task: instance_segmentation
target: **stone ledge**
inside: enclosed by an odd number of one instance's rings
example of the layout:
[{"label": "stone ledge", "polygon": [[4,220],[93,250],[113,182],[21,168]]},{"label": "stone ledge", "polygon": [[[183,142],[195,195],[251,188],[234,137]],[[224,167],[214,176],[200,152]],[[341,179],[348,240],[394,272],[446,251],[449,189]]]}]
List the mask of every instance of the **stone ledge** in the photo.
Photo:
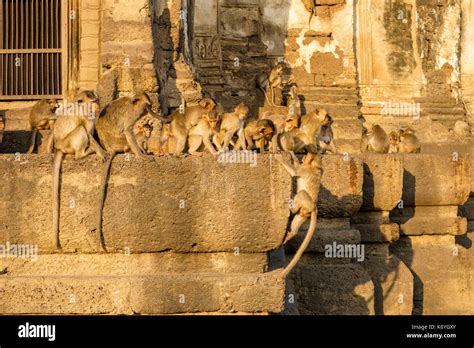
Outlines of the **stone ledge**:
[{"label": "stone ledge", "polygon": [[67,274],[72,274],[77,277],[90,276],[125,276],[131,274],[138,276],[145,276],[157,273],[196,273],[264,273],[269,267],[269,256],[265,253],[244,254],[224,253],[195,253],[181,254],[165,252],[166,253],[142,254],[66,254],[38,255],[37,260],[17,257],[13,258],[0,258],[0,275],[2,271],[8,276],[61,276]]},{"label": "stone ledge", "polygon": [[276,278],[277,272],[263,274],[198,274],[156,274],[152,276],[96,277],[87,276],[79,277],[70,276],[56,277],[18,277],[0,276],[0,313],[6,314],[169,314],[211,312],[233,313],[238,312],[267,312],[280,313],[283,309],[285,284]]}]

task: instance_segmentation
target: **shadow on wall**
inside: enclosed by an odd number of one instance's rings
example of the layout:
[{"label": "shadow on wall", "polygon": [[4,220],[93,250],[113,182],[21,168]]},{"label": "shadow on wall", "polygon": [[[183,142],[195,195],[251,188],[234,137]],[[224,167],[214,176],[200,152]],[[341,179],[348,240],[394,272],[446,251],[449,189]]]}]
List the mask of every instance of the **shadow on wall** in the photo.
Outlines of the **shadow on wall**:
[{"label": "shadow on wall", "polygon": [[[404,238],[400,231],[400,239],[395,244],[390,247],[390,251],[404,263],[409,269],[413,276],[413,315],[423,315],[423,282],[413,269],[413,261],[414,251],[410,239]],[[413,174],[406,170],[404,170],[403,177],[403,196],[402,198],[403,206],[395,208],[390,214],[391,221],[396,221],[400,226],[404,224],[414,217],[415,214],[416,178]]]}]

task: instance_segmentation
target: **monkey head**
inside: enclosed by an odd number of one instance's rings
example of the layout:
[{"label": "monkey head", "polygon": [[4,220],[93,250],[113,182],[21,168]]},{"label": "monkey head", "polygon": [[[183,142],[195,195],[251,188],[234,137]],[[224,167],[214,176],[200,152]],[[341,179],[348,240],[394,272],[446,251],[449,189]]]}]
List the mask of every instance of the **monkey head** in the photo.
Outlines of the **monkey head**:
[{"label": "monkey head", "polygon": [[322,122],[323,127],[324,126],[328,126],[328,127],[332,125],[333,123],[333,119],[330,115],[326,113],[326,114]]},{"label": "monkey head", "polygon": [[392,131],[389,135],[389,140],[390,144],[395,145],[397,145],[400,141],[400,136],[398,132]]},{"label": "monkey head", "polygon": [[46,102],[47,103],[49,108],[50,108],[51,113],[55,113],[56,111],[60,106],[57,100],[53,98],[54,99],[47,99]]},{"label": "monkey head", "polygon": [[315,116],[315,117],[319,122],[323,123],[328,115],[327,111],[325,109],[321,109],[317,108],[311,114]]},{"label": "monkey head", "polygon": [[150,138],[152,134],[153,128],[153,126],[147,123],[143,125],[143,132],[146,138]]},{"label": "monkey head", "polygon": [[81,91],[76,97],[76,102],[80,105],[87,105],[90,107],[89,110],[94,113],[98,114],[100,111],[100,100],[98,95],[95,91],[89,90],[84,90],[86,91]]},{"label": "monkey head", "polygon": [[412,129],[408,127],[404,127],[400,129],[398,133],[399,138],[401,138],[409,134],[415,134],[415,131]]},{"label": "monkey head", "polygon": [[208,122],[211,129],[215,130],[217,127],[220,121],[220,115],[216,110],[212,110],[205,114],[204,117],[207,121]]},{"label": "monkey head", "polygon": [[289,132],[299,127],[299,118],[295,115],[288,115],[287,119],[286,117],[284,128],[285,132]]},{"label": "monkey head", "polygon": [[285,68],[286,66],[286,64],[282,61],[281,61],[277,63],[273,69],[276,73],[281,74]]},{"label": "monkey head", "polygon": [[217,104],[210,98],[203,98],[199,103],[200,106],[209,111],[213,111],[216,108]]},{"label": "monkey head", "polygon": [[310,165],[318,169],[320,169],[321,168],[322,158],[320,154],[318,153],[313,152],[308,152],[303,158],[302,160],[302,164],[305,165]]},{"label": "monkey head", "polygon": [[144,114],[145,112],[146,111],[150,113],[153,117],[157,118],[156,114],[151,110],[151,104],[152,106],[151,100],[147,93],[146,92],[142,92],[133,96],[131,99],[134,109],[140,116]]},{"label": "monkey head", "polygon": [[262,119],[257,122],[257,126],[259,134],[264,138],[267,140],[271,140],[275,131],[275,127],[272,121],[267,119]]},{"label": "monkey head", "polygon": [[250,111],[248,107],[244,102],[241,102],[240,104],[236,106],[234,111],[238,116],[240,120],[244,120],[247,119],[248,116]]}]

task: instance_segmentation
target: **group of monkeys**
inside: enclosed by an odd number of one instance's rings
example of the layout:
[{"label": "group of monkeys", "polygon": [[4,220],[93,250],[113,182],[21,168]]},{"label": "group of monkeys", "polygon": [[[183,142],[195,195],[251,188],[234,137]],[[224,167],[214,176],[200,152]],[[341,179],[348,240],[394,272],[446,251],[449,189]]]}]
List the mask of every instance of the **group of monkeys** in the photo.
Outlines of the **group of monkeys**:
[{"label": "group of monkeys", "polygon": [[[321,153],[339,153],[333,141],[332,118],[324,109],[317,109],[303,116],[299,115],[300,104],[294,89],[290,93],[288,114],[266,111],[258,118],[250,117],[250,108],[242,102],[229,113],[221,112],[214,99],[204,97],[198,104],[180,108],[166,117],[152,111],[152,102],[146,93],[140,93],[132,97],[120,97],[101,110],[98,94],[93,91],[80,91],[71,101],[78,105],[88,105],[78,110],[92,110],[98,117],[82,113],[63,116],[56,115],[57,104],[55,100],[40,100],[32,107],[29,118],[32,131],[31,143],[28,152],[32,153],[35,147],[38,130],[51,130],[46,145],[46,152],[54,153],[53,176],[53,241],[55,249],[60,250],[59,225],[60,199],[59,188],[61,167],[64,155],[73,155],[75,159],[81,159],[94,152],[105,163],[101,182],[97,223],[97,232],[100,249],[106,251],[102,228],[102,212],[106,197],[107,183],[112,161],[116,154],[130,152],[145,160],[153,160],[150,149],[153,127],[149,122],[137,127],[144,114],[149,114],[159,124],[160,130],[153,152],[160,155],[169,154],[180,156],[187,150],[190,155],[200,155],[202,150],[207,150],[213,155],[218,155],[220,151],[237,150],[253,150],[289,153],[289,159],[279,154],[275,155],[292,177],[297,177],[297,192],[291,208],[293,219],[285,240],[295,236],[304,222],[311,218],[309,231],[295,257],[282,274],[286,275],[297,263],[313,234],[316,227],[316,207],[321,171]],[[387,152],[419,152],[419,142],[413,133],[405,130],[387,135],[380,126],[375,125],[363,132],[361,147],[362,151]],[[306,153],[300,164],[297,153]]]}]

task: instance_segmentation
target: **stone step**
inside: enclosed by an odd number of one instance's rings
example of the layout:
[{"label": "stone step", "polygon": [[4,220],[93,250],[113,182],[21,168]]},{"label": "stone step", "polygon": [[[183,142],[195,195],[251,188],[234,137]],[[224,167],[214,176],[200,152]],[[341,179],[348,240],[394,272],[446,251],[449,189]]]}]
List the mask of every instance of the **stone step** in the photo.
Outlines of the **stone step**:
[{"label": "stone step", "polygon": [[356,106],[357,106],[358,102],[358,100],[357,96],[342,96],[344,95],[339,96],[326,94],[324,95],[318,95],[298,94],[303,97],[300,99],[304,100],[304,103],[309,102],[316,102],[330,104],[343,104],[341,105],[348,104]]},{"label": "stone step", "polygon": [[465,115],[465,109],[462,107],[426,107],[425,105],[421,105],[421,111],[426,114],[435,115],[439,114],[440,115],[447,115],[445,114],[454,115]]},{"label": "stone step", "polygon": [[323,103],[312,101],[306,101],[304,104],[308,113],[317,108],[322,108],[326,110],[329,114],[335,118],[341,118],[339,117],[346,118],[350,117],[357,118],[360,113],[359,109],[357,105],[339,104]]},{"label": "stone step", "polygon": [[[300,88],[301,92],[304,92],[303,91],[307,94],[314,94],[335,95],[357,95],[357,91],[355,89],[351,88],[329,87],[328,87],[327,87],[305,86]],[[303,94],[305,93],[301,93],[299,94]]]},{"label": "stone step", "polygon": [[375,313],[374,306],[374,285],[368,273],[359,263],[337,264],[328,264],[328,262],[336,263],[337,259],[333,259],[321,258],[314,254],[307,254],[302,257],[300,262],[295,271],[290,274],[290,277],[297,286],[298,301],[298,308],[301,315],[372,315]]},{"label": "stone step", "polygon": [[139,275],[125,271],[119,275],[75,275],[72,267],[69,273],[61,275],[20,275],[16,276],[0,275],[0,313],[5,314],[154,314],[173,314],[211,312],[228,313],[278,313],[283,310],[285,298],[285,282],[277,278],[278,271],[262,274],[224,273],[154,273],[147,275]]}]

